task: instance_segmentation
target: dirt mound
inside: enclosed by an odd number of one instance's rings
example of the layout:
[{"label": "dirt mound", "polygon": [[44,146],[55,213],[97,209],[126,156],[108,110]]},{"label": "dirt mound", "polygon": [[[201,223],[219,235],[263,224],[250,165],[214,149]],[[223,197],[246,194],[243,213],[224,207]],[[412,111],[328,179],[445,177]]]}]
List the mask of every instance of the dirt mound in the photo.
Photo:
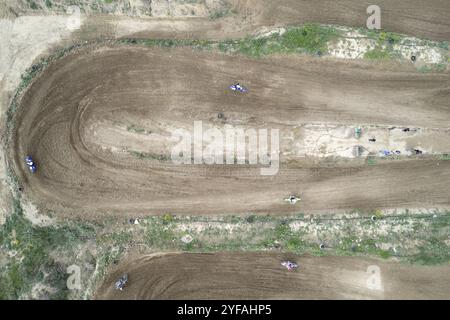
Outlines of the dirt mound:
[{"label": "dirt mound", "polygon": [[[416,267],[394,263],[388,263],[375,260],[352,257],[322,257],[300,256],[264,252],[260,253],[173,254],[145,257],[122,266],[108,276],[96,294],[96,299],[446,299],[450,295],[450,290],[446,284],[450,278],[450,271],[448,267]],[[114,283],[124,272],[128,273],[129,282],[123,291],[114,290]],[[300,267],[291,273],[279,263],[286,259],[297,261]]]},{"label": "dirt mound", "polygon": [[[60,213],[84,215],[97,211],[110,214],[128,212],[138,215],[170,213],[181,214],[196,214],[257,212],[285,213],[299,210],[312,213],[353,209],[420,207],[431,208],[449,208],[450,162],[429,160],[385,161],[372,167],[355,161],[341,166],[316,165],[300,160],[289,163],[282,158],[279,173],[274,176],[261,176],[258,165],[174,165],[168,153],[174,141],[170,136],[174,129],[181,128],[191,131],[195,121],[203,121],[203,125],[221,128],[227,125],[258,129],[262,128],[288,130],[301,123],[371,124],[447,128],[450,115],[448,106],[450,81],[447,74],[421,74],[397,67],[388,73],[364,62],[351,63],[343,61],[294,56],[255,60],[183,48],[166,50],[154,48],[128,47],[102,47],[82,51],[62,59],[49,66],[25,94],[18,109],[11,153],[20,182],[26,192],[38,206]],[[251,89],[247,95],[239,95],[227,89],[230,84],[240,80]],[[32,154],[38,165],[38,172],[31,176],[22,158],[28,154]],[[282,199],[292,193],[303,195],[301,206],[290,206]]]}]

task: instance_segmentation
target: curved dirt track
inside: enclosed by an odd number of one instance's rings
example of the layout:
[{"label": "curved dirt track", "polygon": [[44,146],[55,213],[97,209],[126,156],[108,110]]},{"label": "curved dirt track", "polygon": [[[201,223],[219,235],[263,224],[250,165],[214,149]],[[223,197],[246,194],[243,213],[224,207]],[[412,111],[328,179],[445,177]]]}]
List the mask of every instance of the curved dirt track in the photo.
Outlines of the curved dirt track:
[{"label": "curved dirt track", "polygon": [[[146,256],[123,265],[109,275],[98,290],[95,299],[448,299],[450,289],[447,284],[450,278],[450,270],[447,266],[437,267],[424,267],[404,265],[397,263],[388,263],[377,260],[352,257],[322,257],[300,256],[266,252],[260,253],[172,254],[150,256]],[[129,285],[122,291],[114,290],[113,283],[126,272],[129,276]],[[297,261],[300,268],[293,272],[288,271],[279,263],[286,259]],[[380,282],[371,278],[371,270],[368,266],[379,266]]]},{"label": "curved dirt track", "polygon": [[[404,161],[381,161],[379,165],[369,166],[356,162],[336,167],[316,166],[301,161],[285,163],[281,157],[281,168],[276,176],[261,176],[259,167],[240,165],[175,165],[170,160],[140,159],[122,151],[132,147],[153,153],[170,152],[170,132],[175,128],[184,128],[191,131],[195,120],[220,128],[227,124],[249,128],[280,128],[286,131],[301,123],[328,122],[350,124],[366,123],[405,126],[448,127],[450,116],[450,82],[448,74],[422,74],[393,67],[389,73],[366,64],[304,57],[287,57],[253,60],[185,49],[164,50],[134,47],[102,48],[81,51],[62,59],[47,68],[23,97],[18,113],[12,155],[24,190],[39,207],[70,214],[85,214],[97,211],[111,213],[133,212],[137,215],[169,213],[184,214],[238,213],[255,212],[286,213],[291,211],[322,212],[351,209],[396,208],[448,208],[450,204],[450,162],[420,159]],[[247,95],[237,95],[225,88],[237,79],[252,88]],[[23,162],[24,154],[32,154],[38,165],[38,172],[31,176]],[[287,205],[282,199],[292,193],[301,194],[304,200],[300,207]],[[122,125],[136,125],[152,131],[150,137],[123,129]],[[218,120],[218,113],[223,113],[224,118]],[[130,147],[128,141],[138,141]]]}]

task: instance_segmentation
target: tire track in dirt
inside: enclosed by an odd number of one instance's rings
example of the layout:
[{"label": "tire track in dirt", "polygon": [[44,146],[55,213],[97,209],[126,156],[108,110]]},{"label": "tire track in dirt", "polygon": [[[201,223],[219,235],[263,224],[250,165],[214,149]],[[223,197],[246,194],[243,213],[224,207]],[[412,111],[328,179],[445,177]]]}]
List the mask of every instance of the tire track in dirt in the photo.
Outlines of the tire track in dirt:
[{"label": "tire track in dirt", "polygon": [[[309,299],[449,299],[450,289],[447,285],[450,278],[450,269],[446,266],[434,267],[405,265],[393,262],[383,262],[379,260],[353,257],[325,257],[297,256],[289,254],[263,252],[265,253],[224,253],[204,254],[188,253],[145,256],[122,265],[108,275],[98,290],[94,298],[99,299]],[[114,290],[114,282],[126,272],[130,281],[123,291]],[[295,272],[289,272],[279,264],[285,259],[294,260],[300,265]],[[379,266],[380,281],[371,278],[369,266]]]},{"label": "tire track in dirt", "polygon": [[[450,113],[449,105],[450,81],[447,73],[419,74],[406,67],[393,65],[389,72],[363,61],[357,62],[289,56],[255,60],[193,50],[186,48],[168,50],[136,47],[101,47],[97,49],[84,49],[50,65],[24,95],[16,117],[17,123],[10,152],[17,173],[27,195],[41,208],[56,211],[61,214],[85,216],[97,212],[116,214],[131,212],[136,215],[171,213],[177,214],[276,213],[298,212],[315,213],[353,209],[398,208],[450,208],[450,162],[421,159],[401,161],[384,161],[373,167],[356,162],[330,167],[299,162],[294,164],[283,162],[276,176],[260,176],[258,167],[239,165],[218,166],[198,165],[175,165],[171,162],[137,158],[123,152],[102,148],[95,135],[97,126],[100,122],[138,124],[161,134],[161,141],[166,141],[174,128],[191,129],[196,119],[219,127],[228,124],[254,128],[288,128],[303,123],[370,124],[448,128]],[[240,80],[251,89],[247,95],[237,95],[227,90],[227,85]],[[31,176],[23,162],[25,154],[33,154],[38,165],[38,172]],[[301,194],[304,200],[300,206],[290,206],[282,199],[292,193]],[[218,120],[218,113],[224,113],[226,120]],[[152,152],[153,144],[142,145]]]},{"label": "tire track in dirt", "polygon": [[378,5],[381,10],[381,26],[383,30],[432,39],[439,40],[450,40],[450,2],[443,0],[433,0],[425,2],[421,0],[379,0],[375,1],[357,0],[323,0],[319,1],[303,0],[281,0],[276,2],[269,0],[234,0],[233,3],[238,12],[250,18],[253,24],[262,26],[313,23],[335,24],[366,28],[366,22],[369,15],[365,12],[370,5]]},{"label": "tire track in dirt", "polygon": [[230,0],[230,12],[223,8],[224,17],[220,19],[214,19],[202,17],[191,18],[177,17],[151,19],[129,19],[122,17],[118,18],[110,15],[96,15],[88,16],[84,25],[77,35],[80,39],[95,39],[100,34],[109,37],[116,37],[129,36],[141,38],[179,39],[183,38],[210,39],[214,40],[240,38],[253,33],[264,27],[271,26],[301,25],[307,23],[319,23],[366,28],[366,23],[369,16],[366,11],[370,5],[378,5],[381,10],[381,26],[384,31],[395,32],[417,37],[443,41],[450,41],[450,3],[445,0],[430,0],[425,3],[423,0],[379,0],[375,1],[363,0],[323,0],[319,1],[303,0]]}]

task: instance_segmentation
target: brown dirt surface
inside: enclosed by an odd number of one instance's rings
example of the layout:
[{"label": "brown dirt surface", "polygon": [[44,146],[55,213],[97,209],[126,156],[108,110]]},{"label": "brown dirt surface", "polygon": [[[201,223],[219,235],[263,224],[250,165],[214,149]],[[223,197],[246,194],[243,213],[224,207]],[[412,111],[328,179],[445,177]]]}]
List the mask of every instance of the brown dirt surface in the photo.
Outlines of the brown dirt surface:
[{"label": "brown dirt surface", "polygon": [[[219,18],[213,18],[205,16],[186,17],[173,12],[168,16],[157,16],[149,18],[120,16],[95,13],[86,15],[82,28],[73,34],[76,39],[95,39],[100,36],[107,37],[119,37],[123,36],[147,38],[162,38],[231,39],[245,36],[265,27],[296,25],[308,23],[321,23],[366,28],[366,22],[369,15],[365,12],[368,6],[374,4],[372,1],[352,0],[323,0],[319,1],[301,0],[230,0],[228,5],[221,1],[217,1],[217,5],[222,8],[217,12],[223,12],[223,16]],[[428,0],[424,6],[423,0],[378,0],[376,4],[381,8],[381,24],[382,30],[435,40],[450,41],[450,2],[443,0]]]},{"label": "brown dirt surface", "polygon": [[[172,213],[176,214],[283,213],[298,211],[313,213],[353,209],[396,208],[450,208],[450,162],[421,159],[401,161],[384,160],[373,166],[353,162],[333,167],[307,164],[301,160],[293,163],[282,161],[279,173],[274,176],[261,176],[259,167],[242,165],[175,165],[170,160],[140,159],[124,151],[134,148],[118,138],[125,132],[134,138],[143,136],[125,129],[119,135],[120,124],[138,125],[152,132],[150,141],[142,138],[141,149],[156,153],[155,144],[168,148],[171,128],[185,128],[191,131],[195,119],[222,129],[225,124],[238,125],[245,128],[280,128],[285,130],[302,123],[373,124],[438,128],[448,128],[450,81],[447,73],[420,74],[402,66],[394,66],[387,72],[374,64],[299,56],[277,57],[256,60],[183,48],[170,50],[138,47],[101,47],[81,50],[50,65],[24,95],[17,116],[11,152],[18,175],[26,193],[39,207],[71,215],[84,215],[95,212],[114,213],[133,212],[137,215]],[[238,95],[226,89],[230,84],[239,80],[251,89],[247,95]],[[38,166],[37,174],[30,175],[22,158],[27,154],[32,154]],[[302,194],[302,206],[290,206],[282,199],[291,194]],[[106,141],[96,137],[105,125],[111,128]],[[224,119],[218,119],[218,113],[223,113]]]},{"label": "brown dirt surface", "polygon": [[256,25],[274,25],[289,24],[318,23],[344,25],[365,28],[368,15],[366,11],[367,7],[374,4],[378,5],[381,10],[381,26],[383,30],[395,32],[438,40],[450,40],[450,2],[443,0],[435,0],[427,1],[426,6],[422,0],[380,0],[376,2],[363,0],[323,0],[319,1],[301,0],[283,0],[279,1],[263,0],[233,0],[232,2],[237,11],[247,16]]},{"label": "brown dirt surface", "polygon": [[[301,0],[230,0],[232,10],[236,14],[229,14],[221,19],[216,19],[200,18],[187,23],[186,19],[180,20],[177,28],[168,27],[161,31],[166,37],[189,31],[193,37],[210,38],[221,38],[239,35],[238,31],[250,32],[260,27],[271,26],[297,25],[307,23],[315,23],[332,24],[366,28],[366,22],[369,15],[366,12],[368,6],[375,4],[371,1],[362,0],[323,0],[319,1]],[[424,5],[423,0],[380,0],[375,3],[381,8],[381,26],[383,30],[436,40],[450,40],[450,2],[443,0],[430,0]],[[155,30],[143,30],[135,35],[143,37],[156,36]],[[201,30],[197,27],[202,25]]]},{"label": "brown dirt surface", "polygon": [[[96,294],[95,299],[447,299],[450,294],[450,289],[447,284],[450,278],[450,269],[446,266],[432,267],[407,265],[370,259],[351,257],[325,257],[297,256],[286,254],[265,252],[263,253],[224,253],[206,254],[188,253],[145,256],[122,265],[108,275]],[[114,290],[114,282],[126,272],[130,281],[123,291]],[[287,259],[295,261],[299,264],[299,269],[289,272],[279,263]],[[379,266],[380,282],[373,280],[369,266]]]}]

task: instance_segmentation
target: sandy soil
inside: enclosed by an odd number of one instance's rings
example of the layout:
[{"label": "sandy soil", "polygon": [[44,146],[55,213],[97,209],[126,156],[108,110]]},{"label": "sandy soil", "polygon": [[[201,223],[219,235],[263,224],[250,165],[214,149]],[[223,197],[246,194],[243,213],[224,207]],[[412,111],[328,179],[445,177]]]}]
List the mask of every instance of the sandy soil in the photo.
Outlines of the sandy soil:
[{"label": "sandy soil", "polygon": [[[360,136],[355,136],[356,126],[323,124],[307,124],[294,127],[290,126],[280,131],[280,151],[285,161],[292,161],[305,160],[309,158],[330,158],[337,157],[349,159],[372,157],[385,158],[383,151],[389,151],[389,155],[394,154],[398,157],[404,157],[413,155],[415,150],[421,150],[424,154],[431,155],[450,154],[450,130],[440,129],[427,129],[417,128],[366,126],[358,126],[361,130]],[[121,121],[114,119],[104,119],[96,122],[92,122],[86,126],[86,139],[102,148],[127,153],[137,152],[146,153],[150,150],[155,154],[162,155],[170,155],[172,150],[176,145],[178,141],[169,137],[165,132],[159,132],[153,126],[142,119],[135,119],[133,124],[128,118]],[[230,120],[223,118],[220,123],[210,124],[213,129],[224,131],[224,122]],[[231,147],[230,142],[225,145]],[[359,145],[360,149],[356,150]]]},{"label": "sandy soil", "polygon": [[[103,32],[107,33],[116,30],[118,34],[134,32],[133,37],[158,37],[167,38],[185,36],[196,38],[221,39],[242,36],[264,27],[282,26],[309,23],[318,23],[342,25],[366,28],[367,14],[365,9],[374,2],[363,0],[342,0],[338,2],[334,0],[324,0],[313,2],[306,0],[229,0],[231,11],[219,19],[213,19],[202,17],[190,19],[179,15],[177,20],[170,23],[162,20],[160,25],[151,19],[142,19],[137,23],[128,23],[126,18],[118,20],[105,17],[104,22],[109,25],[109,31],[106,27]],[[436,40],[450,40],[450,3],[443,0],[430,0],[425,7],[422,0],[381,0],[376,3],[381,9],[381,26],[383,30],[401,33]],[[88,23],[92,26],[97,25],[96,30],[100,30],[98,22],[95,17]]]},{"label": "sandy soil", "polygon": [[[420,74],[398,67],[388,72],[371,64],[293,56],[256,60],[182,49],[169,50],[129,47],[114,48],[102,47],[74,54],[59,61],[47,69],[24,96],[18,114],[11,155],[26,193],[42,209],[54,210],[60,214],[91,214],[95,212],[115,213],[134,212],[138,215],[170,213],[185,214],[217,214],[250,212],[265,213],[285,213],[295,211],[314,213],[355,209],[420,207],[425,208],[449,208],[450,162],[421,159],[402,161],[385,161],[373,166],[351,163],[341,167],[313,166],[300,162],[287,162],[281,157],[281,168],[276,176],[261,176],[258,166],[232,165],[175,165],[170,160],[140,159],[126,153],[101,146],[92,133],[97,123],[104,121],[135,124],[153,131],[155,140],[169,141],[172,128],[192,129],[194,120],[202,120],[205,125],[221,126],[228,124],[249,128],[277,128],[288,130],[300,124],[318,122],[344,124],[367,123],[398,126],[422,125],[431,128],[448,128],[450,113],[448,106],[450,81],[447,74]],[[246,95],[237,95],[226,88],[234,81],[242,81],[252,90]],[[40,168],[32,177],[22,161],[25,154],[32,154]],[[290,206],[282,199],[293,193],[301,194],[304,200],[300,206]],[[151,139],[147,145],[149,153],[155,152]]]},{"label": "sandy soil", "polygon": [[[266,252],[258,253],[174,254],[146,256],[122,265],[109,275],[96,293],[95,299],[447,299],[450,294],[450,290],[447,284],[450,278],[450,270],[447,266],[433,267],[409,266],[393,262],[388,263],[377,260],[352,257],[322,257],[300,256]],[[123,291],[114,290],[114,282],[126,272],[129,276],[129,284]],[[299,268],[291,273],[279,264],[285,259],[294,260],[299,264]]]},{"label": "sandy soil", "polygon": [[[309,0],[283,0],[279,1],[263,0],[232,0],[235,10],[244,15],[256,25],[281,25],[314,22],[361,27],[366,27],[367,16],[366,11],[368,6],[374,4],[373,1],[361,0],[323,0],[313,2]],[[427,1],[426,5],[420,0],[380,0],[375,3],[381,8],[381,25],[382,29],[395,32],[438,40],[450,40],[450,35],[450,3],[444,0],[437,0]]]}]

